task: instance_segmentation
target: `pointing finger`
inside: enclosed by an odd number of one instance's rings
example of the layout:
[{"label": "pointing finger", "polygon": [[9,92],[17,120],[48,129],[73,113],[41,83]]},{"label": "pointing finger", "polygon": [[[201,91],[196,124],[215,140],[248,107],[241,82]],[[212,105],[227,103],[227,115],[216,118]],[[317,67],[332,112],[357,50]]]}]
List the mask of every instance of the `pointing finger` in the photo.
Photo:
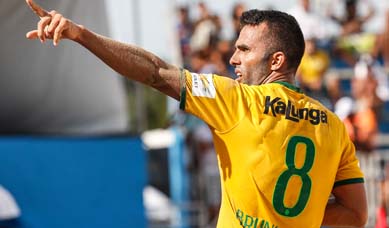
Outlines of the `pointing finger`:
[{"label": "pointing finger", "polygon": [[37,4],[32,0],[26,0],[26,2],[34,13],[38,15],[40,17],[50,16],[49,15],[49,13]]}]

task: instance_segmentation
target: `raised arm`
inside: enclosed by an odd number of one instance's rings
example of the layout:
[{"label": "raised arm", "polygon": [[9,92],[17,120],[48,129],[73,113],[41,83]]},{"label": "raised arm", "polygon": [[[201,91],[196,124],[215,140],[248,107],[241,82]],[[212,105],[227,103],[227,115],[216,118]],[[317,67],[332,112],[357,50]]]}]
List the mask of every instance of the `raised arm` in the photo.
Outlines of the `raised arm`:
[{"label": "raised arm", "polygon": [[332,192],[335,198],[333,202],[329,202],[326,209],[325,214],[322,225],[328,226],[345,227],[364,227],[367,220],[367,203],[364,185],[363,183],[357,183],[355,184],[351,184],[339,186],[334,188],[333,192]]},{"label": "raised arm", "polygon": [[67,39],[75,41],[85,47],[109,66],[120,74],[128,78],[142,83],[152,87],[173,98],[179,100],[180,92],[180,70],[176,67],[168,64],[155,55],[139,47],[133,45],[125,44],[97,34],[87,29],[83,26],[75,23],[55,11],[48,12],[38,5],[32,0],[25,0],[35,14],[41,18],[36,29],[29,32],[25,36],[29,39],[40,39],[41,43],[51,38],[55,46],[63,39]]}]

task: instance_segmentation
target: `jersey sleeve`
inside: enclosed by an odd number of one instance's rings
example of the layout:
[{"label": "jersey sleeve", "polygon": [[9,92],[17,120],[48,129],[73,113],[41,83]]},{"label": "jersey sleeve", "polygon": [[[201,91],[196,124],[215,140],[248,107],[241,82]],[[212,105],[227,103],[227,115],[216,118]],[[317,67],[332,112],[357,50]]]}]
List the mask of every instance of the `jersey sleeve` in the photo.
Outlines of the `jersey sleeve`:
[{"label": "jersey sleeve", "polygon": [[347,184],[360,183],[364,183],[364,177],[359,165],[359,161],[356,156],[355,149],[354,145],[348,135],[346,129],[342,124],[342,133],[341,138],[343,139],[341,143],[343,150],[335,182],[334,187],[335,187]]},{"label": "jersey sleeve", "polygon": [[181,75],[181,85],[180,108],[185,111],[198,117],[207,123],[211,127],[219,131],[226,131],[234,127],[245,114],[246,110],[242,97],[242,90],[240,84],[234,80],[228,77],[219,76],[214,74],[199,74],[190,72],[186,70],[182,70]]}]

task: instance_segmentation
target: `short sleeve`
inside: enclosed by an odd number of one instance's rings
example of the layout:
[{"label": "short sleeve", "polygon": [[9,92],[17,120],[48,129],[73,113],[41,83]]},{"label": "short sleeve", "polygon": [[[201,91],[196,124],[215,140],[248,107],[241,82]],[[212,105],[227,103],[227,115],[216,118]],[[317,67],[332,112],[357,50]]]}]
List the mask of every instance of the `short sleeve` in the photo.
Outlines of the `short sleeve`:
[{"label": "short sleeve", "polygon": [[343,125],[342,130],[342,153],[341,158],[338,169],[334,186],[335,187],[342,185],[356,183],[364,183],[364,177],[359,165],[359,161],[356,155],[354,146],[346,131],[345,127]]},{"label": "short sleeve", "polygon": [[231,129],[244,115],[247,109],[242,98],[242,91],[241,86],[239,83],[228,77],[219,76],[214,74],[202,74],[192,73],[186,70],[182,70],[181,77],[181,85],[180,108],[181,109],[200,118],[213,128],[220,131],[225,131]]}]

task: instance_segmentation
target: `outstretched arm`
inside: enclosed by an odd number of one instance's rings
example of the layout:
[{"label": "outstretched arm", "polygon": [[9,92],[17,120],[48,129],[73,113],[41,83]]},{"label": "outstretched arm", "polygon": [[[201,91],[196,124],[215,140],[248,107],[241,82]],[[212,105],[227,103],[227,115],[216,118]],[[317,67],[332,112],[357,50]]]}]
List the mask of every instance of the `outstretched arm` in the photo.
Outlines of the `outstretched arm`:
[{"label": "outstretched arm", "polygon": [[94,54],[114,70],[130,79],[137,81],[152,87],[173,98],[179,100],[180,82],[180,70],[176,67],[168,64],[155,55],[137,46],[125,44],[97,34],[85,28],[84,26],[76,24],[55,11],[48,12],[35,3],[33,0],[25,0],[36,15],[40,17],[36,30],[32,30],[26,34],[28,39],[39,39],[43,42],[48,39],[53,39],[54,45],[58,45],[59,41],[63,39],[70,39],[82,45]]},{"label": "outstretched arm", "polygon": [[354,227],[363,227],[367,220],[367,204],[365,190],[363,183],[357,183],[355,184],[351,184],[340,186],[334,188],[333,192],[334,198],[335,196],[334,202],[329,202],[326,208],[324,217],[322,225],[329,226]]}]

